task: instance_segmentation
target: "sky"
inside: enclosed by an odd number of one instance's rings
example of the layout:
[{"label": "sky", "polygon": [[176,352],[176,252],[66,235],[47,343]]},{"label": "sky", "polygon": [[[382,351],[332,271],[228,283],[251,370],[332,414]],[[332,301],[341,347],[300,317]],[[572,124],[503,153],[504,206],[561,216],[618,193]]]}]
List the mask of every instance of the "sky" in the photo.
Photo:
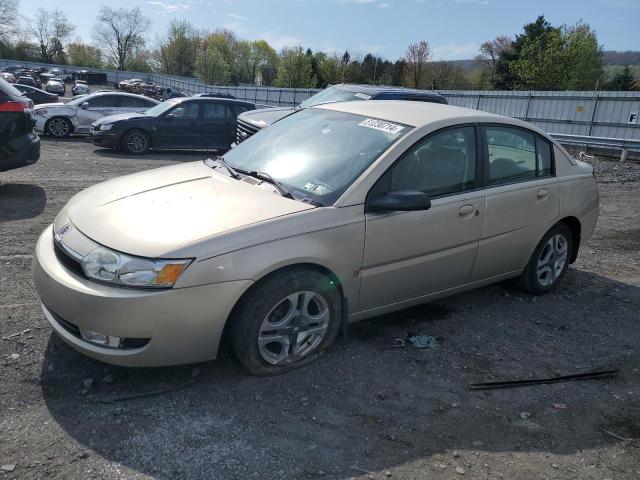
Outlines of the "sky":
[{"label": "sky", "polygon": [[542,14],[554,25],[573,24],[581,20],[593,26],[605,50],[640,50],[640,0],[108,0],[86,0],[82,2],[75,0],[20,0],[20,12],[31,17],[41,7],[62,9],[77,27],[76,36],[87,42],[91,40],[91,27],[101,6],[128,7],[139,6],[152,23],[147,35],[148,45],[152,47],[160,42],[172,19],[185,19],[204,29],[229,28],[241,38],[266,40],[277,50],[287,46],[301,45],[316,50],[342,53],[347,49],[354,54],[375,53],[390,59],[401,57],[410,43],[425,40],[430,44],[434,59],[444,60],[467,59],[475,57],[482,42],[500,35],[514,36],[522,30],[522,26]]}]

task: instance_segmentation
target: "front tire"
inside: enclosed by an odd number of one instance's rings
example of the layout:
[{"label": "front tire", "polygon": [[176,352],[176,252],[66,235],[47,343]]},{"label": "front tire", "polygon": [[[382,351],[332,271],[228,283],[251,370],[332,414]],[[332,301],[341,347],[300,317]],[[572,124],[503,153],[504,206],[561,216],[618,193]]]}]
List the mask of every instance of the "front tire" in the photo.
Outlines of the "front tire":
[{"label": "front tire", "polygon": [[334,281],[317,271],[309,269],[291,269],[275,273],[254,287],[242,300],[231,319],[231,340],[238,359],[251,374],[259,376],[278,375],[307,364],[316,359],[333,344],[339,331],[342,303],[339,291]]},{"label": "front tire", "polygon": [[526,291],[532,294],[539,295],[549,293],[557,287],[568,269],[573,249],[573,237],[570,229],[564,223],[558,223],[547,232],[534,251],[528,264],[519,280],[520,286]]},{"label": "front tire", "polygon": [[72,127],[71,123],[67,118],[63,117],[54,117],[47,121],[45,131],[47,134],[56,138],[65,138],[69,136],[72,131]]},{"label": "front tire", "polygon": [[122,149],[129,154],[140,155],[147,153],[150,147],[150,140],[148,135],[144,132],[140,130],[132,130],[124,133],[122,140]]}]

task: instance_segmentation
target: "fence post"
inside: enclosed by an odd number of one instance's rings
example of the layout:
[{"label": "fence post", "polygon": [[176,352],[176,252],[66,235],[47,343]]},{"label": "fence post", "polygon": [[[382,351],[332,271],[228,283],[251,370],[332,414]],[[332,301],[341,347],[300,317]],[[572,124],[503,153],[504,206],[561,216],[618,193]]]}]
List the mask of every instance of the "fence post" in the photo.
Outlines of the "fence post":
[{"label": "fence post", "polygon": [[529,93],[528,99],[526,107],[525,115],[524,120],[527,121],[528,121],[529,117],[529,112],[532,95],[533,94]]},{"label": "fence post", "polygon": [[597,93],[594,98],[592,114],[591,119],[589,124],[588,135],[589,136],[593,135],[592,134],[593,126],[596,116],[596,112],[598,104],[599,96]]},{"label": "fence post", "polygon": [[482,93],[478,93],[477,103],[476,106],[476,110],[479,110],[480,103],[482,95],[480,94]]}]

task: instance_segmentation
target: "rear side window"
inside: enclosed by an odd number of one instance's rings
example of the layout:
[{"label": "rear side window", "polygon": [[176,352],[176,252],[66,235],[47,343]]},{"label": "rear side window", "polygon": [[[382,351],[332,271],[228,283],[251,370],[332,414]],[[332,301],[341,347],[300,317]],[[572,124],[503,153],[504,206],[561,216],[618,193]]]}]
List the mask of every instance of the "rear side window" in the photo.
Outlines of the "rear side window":
[{"label": "rear side window", "polygon": [[220,103],[210,102],[205,102],[204,107],[204,118],[210,120],[221,120],[226,118],[227,114],[227,109],[225,105]]},{"label": "rear side window", "polygon": [[197,102],[184,102],[169,112],[176,118],[187,119],[197,119],[199,115],[200,104]]},{"label": "rear side window", "polygon": [[122,96],[120,99],[120,107],[125,108],[148,108],[156,104],[151,103],[145,100],[134,97]]},{"label": "rear side window", "polygon": [[488,184],[492,185],[524,181],[552,175],[553,171],[551,148],[550,144],[531,132],[516,128],[497,126],[489,126],[484,129],[489,159]]}]

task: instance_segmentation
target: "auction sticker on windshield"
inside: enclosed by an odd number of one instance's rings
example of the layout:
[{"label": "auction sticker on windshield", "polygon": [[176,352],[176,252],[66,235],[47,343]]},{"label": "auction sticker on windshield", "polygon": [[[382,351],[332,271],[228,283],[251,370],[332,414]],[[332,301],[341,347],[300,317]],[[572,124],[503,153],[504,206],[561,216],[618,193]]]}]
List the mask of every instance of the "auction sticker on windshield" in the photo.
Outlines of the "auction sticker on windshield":
[{"label": "auction sticker on windshield", "polygon": [[359,126],[376,129],[387,133],[396,134],[403,130],[404,128],[403,126],[388,122],[369,118],[368,118],[360,123],[359,122]]}]

